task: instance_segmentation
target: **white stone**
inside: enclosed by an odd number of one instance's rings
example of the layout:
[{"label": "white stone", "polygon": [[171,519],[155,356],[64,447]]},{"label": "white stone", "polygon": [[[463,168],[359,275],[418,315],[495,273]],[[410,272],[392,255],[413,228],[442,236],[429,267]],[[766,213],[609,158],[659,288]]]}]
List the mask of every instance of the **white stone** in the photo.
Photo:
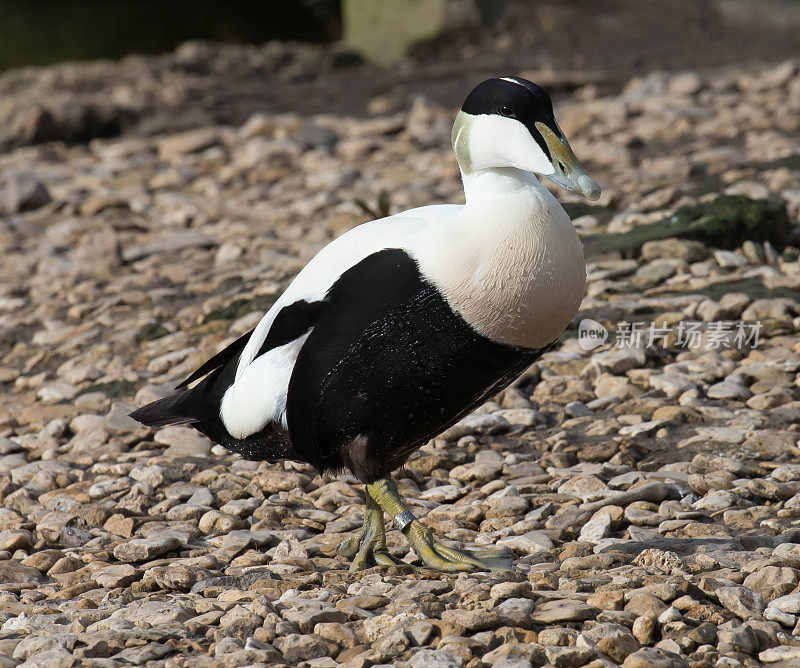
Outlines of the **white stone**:
[{"label": "white stone", "polygon": [[785,665],[799,665],[793,662],[800,662],[800,646],[796,645],[784,645],[765,650],[759,653],[759,660],[765,663],[785,662]]},{"label": "white stone", "polygon": [[733,268],[746,266],[749,262],[747,258],[733,251],[719,250],[720,249],[714,251],[713,255],[719,266],[723,268]]},{"label": "white stone", "polygon": [[607,513],[599,513],[590,519],[581,529],[579,540],[593,543],[609,536],[611,532],[611,525],[612,521],[611,516]]},{"label": "white stone", "polygon": [[638,436],[643,434],[647,434],[651,433],[666,422],[666,420],[654,420],[652,421],[648,421],[622,427],[619,431],[620,435]]},{"label": "white stone", "polygon": [[800,593],[793,593],[777,598],[770,602],[770,607],[773,607],[783,612],[797,615],[800,614]]},{"label": "white stone", "polygon": [[797,619],[796,615],[785,612],[777,608],[770,604],[765,610],[764,615],[765,619],[777,622],[786,627],[793,628]]}]

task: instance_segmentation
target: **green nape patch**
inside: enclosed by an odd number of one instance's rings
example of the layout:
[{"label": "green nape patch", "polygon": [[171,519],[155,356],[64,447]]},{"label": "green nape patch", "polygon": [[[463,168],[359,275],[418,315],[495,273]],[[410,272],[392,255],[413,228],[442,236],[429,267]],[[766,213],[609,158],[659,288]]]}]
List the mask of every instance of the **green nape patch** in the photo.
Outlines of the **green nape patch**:
[{"label": "green nape patch", "polygon": [[628,258],[637,256],[643,244],[649,241],[670,238],[681,238],[700,241],[714,248],[735,249],[747,240],[762,242],[768,241],[781,250],[785,246],[790,228],[789,220],[785,204],[779,200],[752,199],[743,195],[721,195],[713,200],[680,207],[672,216],[652,224],[640,225],[625,233],[587,235],[583,237],[584,248],[587,255],[618,251]]},{"label": "green nape patch", "polygon": [[136,342],[140,343],[157,339],[167,335],[171,332],[158,322],[148,322],[141,327],[135,338]]},{"label": "green nape patch", "polygon": [[100,392],[111,398],[118,398],[132,396],[136,390],[134,383],[124,380],[119,380],[100,383],[82,389],[76,393],[75,397],[94,392]]},{"label": "green nape patch", "polygon": [[217,320],[234,320],[254,311],[266,311],[274,304],[277,299],[276,295],[258,295],[249,299],[238,299],[223,307],[218,308],[211,311],[203,318],[203,322],[206,323]]}]

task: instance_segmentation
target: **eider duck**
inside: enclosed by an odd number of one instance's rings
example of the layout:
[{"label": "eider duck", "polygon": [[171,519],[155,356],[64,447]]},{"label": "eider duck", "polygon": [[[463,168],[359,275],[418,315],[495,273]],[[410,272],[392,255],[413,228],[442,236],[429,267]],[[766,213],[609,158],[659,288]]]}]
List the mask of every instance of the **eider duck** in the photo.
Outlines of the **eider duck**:
[{"label": "eider duck", "polygon": [[366,506],[363,529],[341,545],[340,554],[353,559],[351,570],[398,562],[387,552],[383,511],[389,514],[426,567],[451,572],[493,569],[497,556],[445,546],[405,506],[390,475],[418,448],[507,386],[561,335],[576,313],[586,290],[582,245],[565,210],[536,177],[543,176],[594,201],[600,195],[599,185],[585,174],[555,118],[551,98],[540,86],[519,77],[486,79],[471,91],[454,120],[451,143],[461,170],[466,204],[424,206],[360,225],[332,241],[307,264],[256,327],[202,365],[177,387],[183,391],[135,410],[131,417],[150,427],[187,423],[233,452],[251,460],[293,460],[307,462],[321,472],[350,471],[365,484]]}]

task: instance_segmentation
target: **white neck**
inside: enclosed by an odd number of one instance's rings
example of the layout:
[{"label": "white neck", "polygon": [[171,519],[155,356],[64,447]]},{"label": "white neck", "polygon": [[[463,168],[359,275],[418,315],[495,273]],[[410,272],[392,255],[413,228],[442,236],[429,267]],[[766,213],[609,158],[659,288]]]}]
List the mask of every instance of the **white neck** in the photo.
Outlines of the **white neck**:
[{"label": "white neck", "polygon": [[462,178],[466,199],[467,206],[480,204],[488,199],[492,200],[529,194],[533,191],[546,190],[532,173],[513,168],[499,168],[480,172],[466,173],[462,172]]},{"label": "white neck", "polygon": [[485,223],[485,216],[491,216],[492,222],[485,231],[496,234],[509,226],[519,228],[520,232],[529,233],[531,226],[536,227],[541,224],[549,224],[555,218],[569,220],[560,204],[550,191],[541,184],[534,174],[513,168],[499,168],[462,175],[466,201],[466,219],[480,223]]}]

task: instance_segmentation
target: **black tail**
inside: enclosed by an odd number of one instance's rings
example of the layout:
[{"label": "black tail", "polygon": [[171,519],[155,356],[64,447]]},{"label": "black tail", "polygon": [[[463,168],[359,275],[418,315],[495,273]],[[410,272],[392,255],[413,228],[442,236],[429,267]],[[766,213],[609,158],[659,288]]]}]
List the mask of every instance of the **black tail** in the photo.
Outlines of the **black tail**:
[{"label": "black tail", "polygon": [[130,417],[149,427],[159,427],[182,424],[194,424],[212,419],[214,415],[218,416],[219,407],[223,394],[233,381],[239,355],[254,330],[251,330],[211,358],[175,388],[181,389],[201,378],[204,379],[194,387],[151,403],[132,412]]},{"label": "black tail", "polygon": [[196,422],[198,418],[190,414],[190,406],[186,400],[192,389],[156,401],[146,405],[132,412],[129,416],[148,427],[161,427],[169,425],[186,424]]},{"label": "black tail", "polygon": [[230,435],[220,418],[220,406],[224,393],[231,384],[236,370],[237,357],[233,357],[219,365],[192,388],[153,402],[132,412],[129,416],[149,427],[160,427],[185,424],[191,425],[213,441],[251,460],[302,459],[294,451],[287,433],[280,424],[270,423],[258,432],[240,440]]},{"label": "black tail", "polygon": [[192,388],[153,402],[132,412],[129,416],[147,426],[159,428],[163,426],[189,424],[215,442],[251,460],[299,459],[294,451],[287,433],[280,424],[270,423],[258,432],[242,439],[231,436],[220,419],[219,408],[223,393],[230,384],[236,364],[231,364],[224,368],[218,368]]}]

